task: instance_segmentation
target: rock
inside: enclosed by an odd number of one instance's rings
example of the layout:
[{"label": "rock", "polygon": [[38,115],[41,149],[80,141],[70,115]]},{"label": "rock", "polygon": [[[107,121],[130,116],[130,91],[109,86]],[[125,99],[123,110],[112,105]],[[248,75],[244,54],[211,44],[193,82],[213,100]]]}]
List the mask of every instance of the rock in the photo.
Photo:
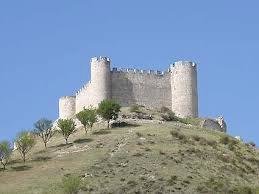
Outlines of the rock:
[{"label": "rock", "polygon": [[216,119],[216,120],[219,124],[225,133],[227,131],[227,127],[226,123],[224,119],[224,117],[220,116]]},{"label": "rock", "polygon": [[220,125],[216,120],[208,118],[204,119],[203,119],[201,123],[201,127],[203,128],[207,128],[212,129],[223,132],[226,132]]}]

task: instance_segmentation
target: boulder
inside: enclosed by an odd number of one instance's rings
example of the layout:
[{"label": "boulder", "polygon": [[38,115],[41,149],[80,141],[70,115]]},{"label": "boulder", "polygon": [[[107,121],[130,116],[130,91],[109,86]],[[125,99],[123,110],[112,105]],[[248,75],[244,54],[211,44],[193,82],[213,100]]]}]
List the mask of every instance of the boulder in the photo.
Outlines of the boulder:
[{"label": "boulder", "polygon": [[226,132],[221,126],[218,122],[217,120],[208,118],[206,118],[202,120],[201,125],[202,128],[207,128],[223,132]]}]

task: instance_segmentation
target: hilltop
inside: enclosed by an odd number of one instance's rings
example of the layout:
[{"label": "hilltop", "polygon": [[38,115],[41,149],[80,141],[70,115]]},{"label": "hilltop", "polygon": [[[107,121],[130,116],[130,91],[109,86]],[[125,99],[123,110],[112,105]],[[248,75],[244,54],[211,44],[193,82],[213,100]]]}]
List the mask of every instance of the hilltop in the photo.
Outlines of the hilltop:
[{"label": "hilltop", "polygon": [[129,119],[127,110],[122,112],[124,119],[120,119],[121,123],[111,129],[104,129],[103,123],[97,123],[93,129],[86,135],[83,129],[79,129],[70,137],[68,146],[60,134],[56,134],[54,138],[50,141],[46,150],[39,138],[27,162],[24,166],[16,150],[7,171],[0,173],[0,193],[64,193],[60,184],[63,176],[72,175],[79,176],[82,180],[81,193],[216,193],[248,193],[259,186],[259,154],[256,149],[219,131],[199,127],[196,120],[164,122],[159,121],[159,112],[151,112],[153,120],[143,119]]}]

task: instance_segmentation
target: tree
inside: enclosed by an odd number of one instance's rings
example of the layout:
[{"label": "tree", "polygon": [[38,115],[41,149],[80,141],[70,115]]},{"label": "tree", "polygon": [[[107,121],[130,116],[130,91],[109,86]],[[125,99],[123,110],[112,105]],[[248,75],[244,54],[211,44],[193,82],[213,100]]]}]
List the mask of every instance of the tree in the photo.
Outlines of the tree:
[{"label": "tree", "polygon": [[23,162],[25,163],[26,159],[26,155],[32,148],[36,143],[34,136],[29,132],[25,131],[21,132],[20,132],[17,137],[15,141],[17,146],[17,150],[18,150],[22,157]]},{"label": "tree", "polygon": [[53,122],[50,120],[44,118],[39,120],[34,124],[34,133],[38,135],[42,140],[44,144],[45,148],[47,148],[47,142],[53,137],[54,133],[53,129],[52,131]]},{"label": "tree", "polygon": [[116,101],[110,100],[103,100],[99,105],[98,110],[97,110],[99,115],[104,119],[106,120],[108,124],[107,126],[109,129],[110,125],[110,120],[116,120],[118,118],[118,114],[120,111],[120,107],[121,109],[120,105],[115,102]]},{"label": "tree", "polygon": [[8,164],[12,151],[11,144],[7,141],[4,141],[0,142],[0,161],[3,166],[3,170],[7,169],[6,168],[7,163]]},{"label": "tree", "polygon": [[93,125],[97,120],[97,118],[96,109],[92,108],[87,109],[83,108],[85,109],[80,112],[76,114],[76,118],[81,122],[84,127],[86,134],[87,132],[87,128],[88,128],[92,129]]},{"label": "tree", "polygon": [[58,127],[60,128],[61,132],[65,139],[67,145],[68,142],[68,138],[71,134],[75,132],[75,124],[73,120],[71,119],[59,119],[58,122]]}]

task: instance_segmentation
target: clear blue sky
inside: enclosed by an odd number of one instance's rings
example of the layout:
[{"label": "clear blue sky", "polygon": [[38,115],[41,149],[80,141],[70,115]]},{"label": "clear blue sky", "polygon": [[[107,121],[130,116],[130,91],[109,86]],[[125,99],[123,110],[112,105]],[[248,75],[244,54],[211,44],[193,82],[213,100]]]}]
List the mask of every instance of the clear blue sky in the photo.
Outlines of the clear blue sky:
[{"label": "clear blue sky", "polygon": [[51,0],[37,1],[33,0],[11,1],[0,0],[0,122],[0,139],[12,139],[19,130],[32,128],[33,123],[42,116],[55,120],[58,114],[58,97],[65,95],[71,95],[89,79],[89,61],[92,56],[104,55],[111,57],[114,66],[164,70],[168,68],[169,64],[177,60],[192,60],[198,63],[199,101],[200,115],[214,117],[222,114],[226,119],[230,134],[242,136],[246,140],[254,141],[259,145],[259,121],[258,117],[259,99],[258,75],[259,71],[259,20],[258,1],[219,0],[215,1],[201,0],[165,0],[161,1],[149,0],[132,0],[128,1],[114,0],[75,0]]}]

